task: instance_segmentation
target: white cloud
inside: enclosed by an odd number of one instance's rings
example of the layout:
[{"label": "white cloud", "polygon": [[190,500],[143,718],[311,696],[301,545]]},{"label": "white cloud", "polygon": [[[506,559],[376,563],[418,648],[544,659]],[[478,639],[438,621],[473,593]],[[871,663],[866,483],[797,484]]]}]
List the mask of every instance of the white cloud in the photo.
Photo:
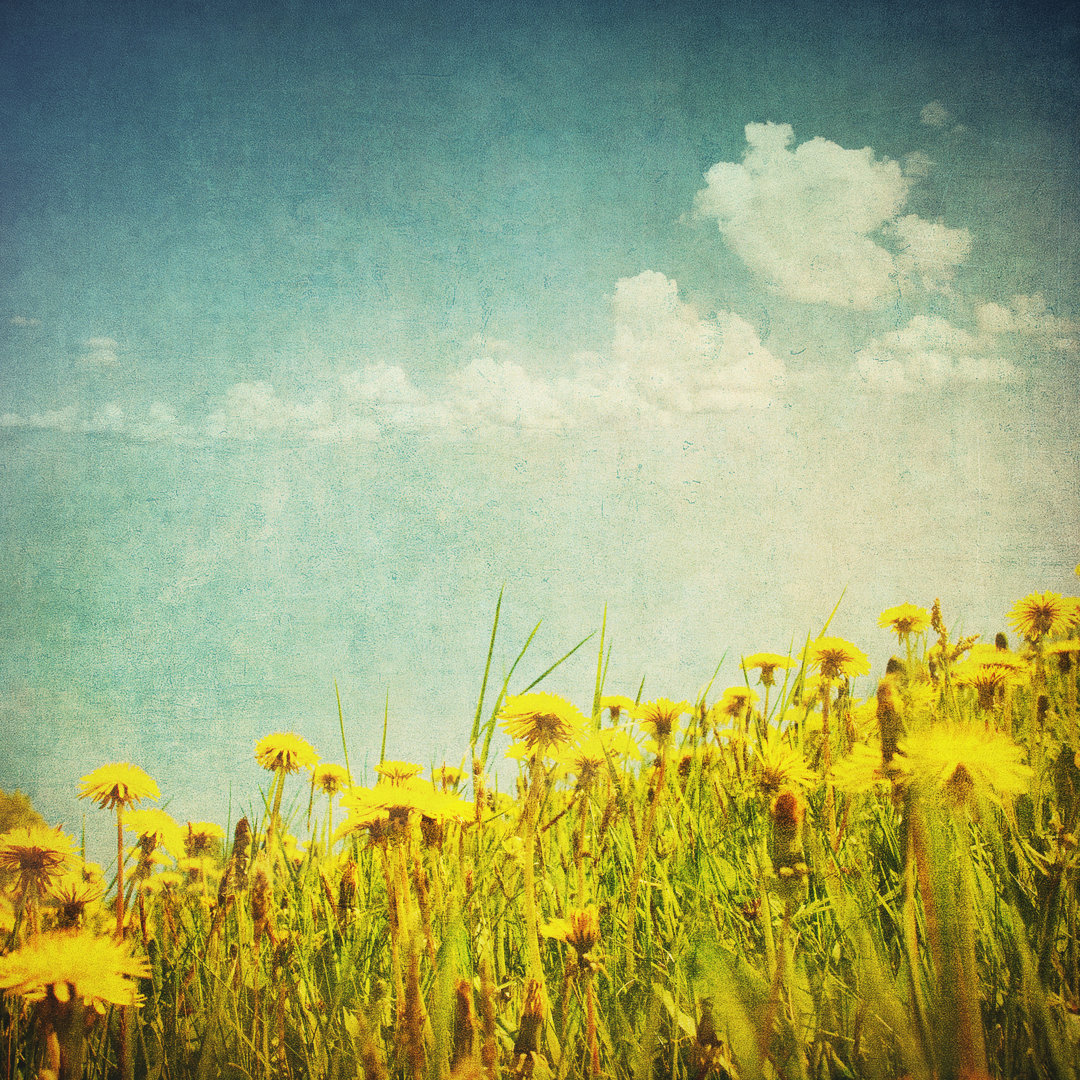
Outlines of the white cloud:
[{"label": "white cloud", "polygon": [[944,128],[950,121],[952,117],[950,111],[939,101],[935,100],[926,104],[920,112],[920,119],[923,124],[936,128]]},{"label": "white cloud", "polygon": [[327,407],[321,402],[302,404],[288,401],[279,396],[270,383],[264,381],[237,383],[228,389],[222,408],[211,414],[207,421],[207,429],[210,436],[243,439],[252,439],[262,436],[290,432],[301,434],[317,429],[331,420]]},{"label": "white cloud", "polygon": [[119,352],[122,347],[118,341],[110,337],[92,337],[84,342],[85,353],[78,359],[80,363],[87,366],[109,368],[120,366]]},{"label": "white cloud", "polygon": [[1017,295],[1004,304],[993,302],[982,304],[976,310],[976,319],[980,332],[985,335],[1014,334],[1041,339],[1054,348],[1063,351],[1072,351],[1080,347],[1076,337],[1080,334],[1080,322],[1053,315],[1043,295],[1037,293],[1029,295]]},{"label": "white cloud", "polygon": [[[720,161],[705,174],[706,187],[697,193],[696,208],[703,215],[715,218],[727,243],[749,268],[779,294],[805,303],[824,303],[861,310],[876,309],[902,289],[912,287],[933,290],[944,289],[970,246],[969,233],[902,214],[913,181],[929,159],[918,159],[906,175],[897,161],[876,157],[871,149],[849,150],[819,136],[792,149],[794,133],[790,125],[769,123],[746,125],[747,149],[741,164]],[[915,256],[909,240],[916,235],[932,245],[925,256]]]},{"label": "white cloud", "polygon": [[450,378],[450,406],[466,425],[484,424],[540,430],[552,430],[564,428],[570,419],[560,395],[551,382],[531,375],[521,366],[509,360],[497,360],[482,355],[473,359]]},{"label": "white cloud", "polygon": [[9,323],[14,326],[21,328],[36,328],[41,326],[42,324],[40,319],[19,315],[15,315],[9,319]]},{"label": "white cloud", "polygon": [[920,315],[912,318],[907,326],[874,339],[855,354],[855,375],[865,383],[878,388],[902,392],[911,392],[950,385],[993,385],[1012,384],[1023,380],[1025,374],[1008,360],[993,351],[993,342],[956,327],[941,317]]}]

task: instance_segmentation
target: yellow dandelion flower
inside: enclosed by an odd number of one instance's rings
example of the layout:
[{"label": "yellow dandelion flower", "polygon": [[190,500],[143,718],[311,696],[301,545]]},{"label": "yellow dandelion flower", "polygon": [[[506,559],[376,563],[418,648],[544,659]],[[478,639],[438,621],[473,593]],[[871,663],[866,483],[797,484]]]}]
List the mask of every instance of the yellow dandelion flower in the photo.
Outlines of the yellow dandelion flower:
[{"label": "yellow dandelion flower", "polygon": [[344,767],[331,763],[316,765],[312,775],[313,786],[319,789],[328,796],[333,797],[347,788],[349,783],[348,773]]},{"label": "yellow dandelion flower", "polygon": [[606,728],[581,738],[574,743],[561,749],[556,758],[556,775],[575,778],[579,787],[586,788],[599,776],[607,772],[609,760],[613,766],[628,757],[640,758],[640,751],[627,731],[615,728]]},{"label": "yellow dandelion flower", "polygon": [[837,790],[850,795],[857,795],[873,791],[883,791],[890,787],[890,779],[886,773],[881,751],[865,743],[858,743],[850,752],[834,764],[832,775],[833,783]]},{"label": "yellow dandelion flower", "polygon": [[725,690],[716,705],[719,714],[728,717],[743,717],[760,699],[756,692],[746,687],[735,686]]},{"label": "yellow dandelion flower", "polygon": [[1016,603],[1007,617],[1008,622],[1029,641],[1035,642],[1047,636],[1055,636],[1068,631],[1077,624],[1080,612],[1076,598],[1064,597],[1052,592],[1030,594]]},{"label": "yellow dandelion flower", "polygon": [[820,637],[809,645],[809,661],[810,667],[819,671],[823,680],[831,682],[844,678],[850,678],[869,673],[871,664],[865,654],[855,645],[843,639],[835,637]]},{"label": "yellow dandelion flower", "polygon": [[275,772],[294,773],[307,768],[314,768],[318,763],[318,754],[306,740],[292,733],[276,733],[263,737],[255,746],[255,757],[258,764],[268,771]]},{"label": "yellow dandelion flower", "polygon": [[444,791],[453,791],[465,780],[467,773],[462,769],[444,764],[440,767],[433,769],[432,774],[433,781]]},{"label": "yellow dandelion flower", "polygon": [[905,603],[887,609],[880,614],[878,622],[880,628],[893,630],[897,635],[899,640],[903,641],[911,635],[924,633],[930,626],[930,616],[926,609],[909,603]]},{"label": "yellow dandelion flower", "polygon": [[145,799],[158,799],[160,794],[157,784],[146,772],[137,766],[124,762],[101,766],[88,775],[81,778],[79,797],[91,799],[102,809],[126,809]]},{"label": "yellow dandelion flower", "polygon": [[632,715],[636,708],[636,702],[625,695],[605,695],[600,697],[600,709],[608,711],[612,722],[618,722],[623,714]]},{"label": "yellow dandelion flower", "polygon": [[585,717],[572,703],[556,695],[542,692],[532,692],[508,697],[499,714],[500,723],[514,741],[523,743],[531,756],[540,756],[550,749],[570,743],[586,726]]},{"label": "yellow dandelion flower", "polygon": [[775,685],[775,673],[778,669],[788,670],[796,666],[794,661],[790,658],[780,654],[763,652],[752,654],[743,658],[741,664],[742,668],[748,672],[754,670],[759,671],[759,684],[769,687]]},{"label": "yellow dandelion flower", "polygon": [[585,960],[600,940],[599,914],[596,906],[591,905],[581,909],[572,909],[567,913],[567,917],[554,919],[541,927],[540,933],[544,936],[565,942],[575,949],[580,959]]},{"label": "yellow dandelion flower", "polygon": [[375,772],[389,783],[396,785],[404,784],[418,777],[423,770],[421,765],[408,762],[391,760],[382,762],[375,766]]},{"label": "yellow dandelion flower", "polygon": [[224,840],[225,834],[221,826],[207,821],[193,822],[188,821],[184,831],[184,846],[186,854],[190,856],[195,856],[203,854],[211,849],[215,841]]},{"label": "yellow dandelion flower", "polygon": [[756,783],[765,794],[771,795],[786,787],[811,788],[816,782],[816,778],[799,753],[788,743],[779,729],[772,726],[764,743],[758,749],[753,766]]},{"label": "yellow dandelion flower", "polygon": [[124,828],[138,837],[140,845],[145,844],[151,848],[159,847],[176,856],[183,850],[182,831],[181,826],[165,811],[154,808],[123,811],[122,819]]},{"label": "yellow dandelion flower", "polygon": [[972,729],[942,723],[915,737],[901,742],[900,748],[905,757],[903,768],[913,779],[944,795],[953,803],[965,803],[978,794],[1006,800],[1029,791],[1033,771],[1023,760],[1023,750],[1008,737],[996,731],[986,731],[981,725]]},{"label": "yellow dandelion flower", "polygon": [[58,924],[64,928],[72,928],[81,925],[87,908],[101,899],[105,891],[104,885],[99,877],[88,875],[81,868],[65,874],[49,886],[49,898],[56,905]]},{"label": "yellow dandelion flower", "polygon": [[636,712],[637,718],[642,727],[646,728],[655,740],[658,746],[663,746],[668,742],[677,728],[680,717],[692,708],[687,700],[676,702],[666,698],[659,698],[653,701],[639,706]]},{"label": "yellow dandelion flower", "polygon": [[50,995],[62,1005],[78,996],[87,1005],[102,1011],[107,1003],[123,1006],[135,1005],[138,1000],[136,979],[149,976],[149,966],[144,959],[132,955],[129,944],[112,937],[102,937],[86,931],[62,931],[47,935],[0,959],[0,988],[31,1001],[38,1001]]},{"label": "yellow dandelion flower", "polygon": [[[60,830],[36,825],[12,830],[0,836],[0,871],[15,875],[17,894],[21,901],[35,905],[52,883],[58,880],[76,864],[72,839]],[[36,921],[36,914],[30,917]]]}]

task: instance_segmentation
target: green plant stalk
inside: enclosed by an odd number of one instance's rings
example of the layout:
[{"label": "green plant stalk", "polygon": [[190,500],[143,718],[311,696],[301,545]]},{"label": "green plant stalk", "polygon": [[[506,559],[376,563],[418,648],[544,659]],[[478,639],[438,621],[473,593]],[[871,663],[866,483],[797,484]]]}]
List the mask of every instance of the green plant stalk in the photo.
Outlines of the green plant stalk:
[{"label": "green plant stalk", "polygon": [[626,933],[624,944],[624,965],[628,981],[634,978],[636,965],[635,943],[637,902],[645,860],[650,844],[652,832],[665,787],[667,756],[667,745],[661,745],[658,772],[655,790],[636,846],[634,867],[629,890]]}]

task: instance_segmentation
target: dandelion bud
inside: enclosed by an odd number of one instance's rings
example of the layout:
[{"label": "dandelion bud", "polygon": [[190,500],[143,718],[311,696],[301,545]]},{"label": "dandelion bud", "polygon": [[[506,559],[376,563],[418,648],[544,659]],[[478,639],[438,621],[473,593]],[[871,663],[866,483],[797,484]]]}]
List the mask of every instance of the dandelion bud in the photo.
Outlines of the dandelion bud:
[{"label": "dandelion bud", "polygon": [[785,867],[790,867],[796,862],[802,859],[802,850],[800,834],[804,816],[804,808],[796,792],[790,788],[785,788],[777,795],[772,807],[772,834],[770,848],[770,856],[775,870],[779,871]]},{"label": "dandelion bud", "polygon": [[467,979],[459,979],[455,987],[454,1004],[453,1050],[451,1060],[451,1071],[455,1070],[460,1064],[472,1057],[476,1025],[472,986]]},{"label": "dandelion bud", "polygon": [[883,766],[889,766],[896,751],[899,739],[903,731],[901,712],[902,703],[900,694],[894,677],[888,676],[879,683],[877,691],[877,717],[881,746]]},{"label": "dandelion bud", "polygon": [[527,988],[518,1031],[513,1050],[515,1059],[528,1059],[539,1050],[539,1037],[544,1018],[543,995],[538,980],[530,979]]},{"label": "dandelion bud", "polygon": [[998,632],[995,637],[995,646],[998,651],[1007,651],[1009,647],[1007,636],[1002,632]]}]

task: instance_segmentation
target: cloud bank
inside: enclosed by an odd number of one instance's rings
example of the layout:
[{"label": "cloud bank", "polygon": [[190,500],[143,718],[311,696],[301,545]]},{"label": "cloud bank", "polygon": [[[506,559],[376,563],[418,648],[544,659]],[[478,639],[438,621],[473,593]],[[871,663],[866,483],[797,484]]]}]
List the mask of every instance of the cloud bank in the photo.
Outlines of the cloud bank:
[{"label": "cloud bank", "polygon": [[949,289],[956,268],[966,257],[972,244],[969,232],[904,213],[913,179],[895,160],[877,158],[871,149],[849,150],[819,136],[792,149],[795,133],[789,124],[756,123],[745,126],[747,149],[741,163],[717,162],[705,175],[706,187],[696,194],[697,212],[715,220],[727,244],[772,292],[799,302],[832,305],[863,311],[875,310],[905,291],[945,292]]}]

